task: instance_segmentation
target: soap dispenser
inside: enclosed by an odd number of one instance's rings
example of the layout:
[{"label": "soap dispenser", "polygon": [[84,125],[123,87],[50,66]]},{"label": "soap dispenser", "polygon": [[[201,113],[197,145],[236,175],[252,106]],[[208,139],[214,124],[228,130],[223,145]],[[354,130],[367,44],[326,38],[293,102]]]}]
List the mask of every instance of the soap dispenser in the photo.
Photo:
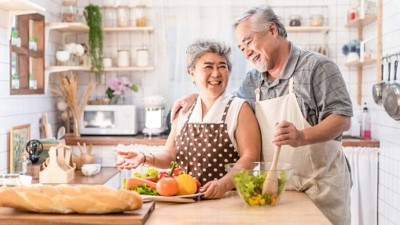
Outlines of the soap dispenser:
[{"label": "soap dispenser", "polygon": [[370,114],[366,103],[365,102],[362,110],[361,133],[361,139],[366,140],[371,140],[371,131]]}]

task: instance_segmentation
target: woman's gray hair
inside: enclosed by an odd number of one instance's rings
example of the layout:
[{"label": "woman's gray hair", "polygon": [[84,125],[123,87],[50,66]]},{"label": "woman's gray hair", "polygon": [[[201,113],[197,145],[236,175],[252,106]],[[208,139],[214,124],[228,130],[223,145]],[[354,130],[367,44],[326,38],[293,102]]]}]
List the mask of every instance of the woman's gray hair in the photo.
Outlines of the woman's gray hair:
[{"label": "woman's gray hair", "polygon": [[252,7],[246,11],[237,19],[233,25],[234,29],[236,29],[239,24],[243,21],[249,18],[250,18],[251,26],[251,31],[256,32],[267,33],[271,24],[275,24],[277,27],[279,35],[283,37],[287,37],[287,32],[284,26],[278,18],[274,11],[273,12],[272,8],[266,5],[262,5],[260,6]]},{"label": "woman's gray hair", "polygon": [[199,59],[200,58],[205,54],[208,53],[214,53],[219,55],[225,58],[226,62],[227,62],[228,70],[231,71],[232,65],[230,58],[231,48],[227,45],[221,42],[220,42],[213,40],[197,40],[192,44],[188,46],[186,51],[187,57],[187,69],[190,74],[190,69],[194,69],[195,65]]}]

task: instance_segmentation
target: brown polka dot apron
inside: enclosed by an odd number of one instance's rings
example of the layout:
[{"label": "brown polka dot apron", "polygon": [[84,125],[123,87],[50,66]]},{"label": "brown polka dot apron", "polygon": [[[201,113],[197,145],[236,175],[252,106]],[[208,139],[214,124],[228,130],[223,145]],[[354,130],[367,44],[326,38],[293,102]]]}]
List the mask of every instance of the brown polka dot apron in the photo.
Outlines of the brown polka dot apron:
[{"label": "brown polka dot apron", "polygon": [[239,159],[239,155],[237,151],[234,147],[229,137],[228,132],[227,125],[225,122],[230,105],[234,97],[232,97],[227,104],[221,119],[221,123],[189,123],[196,101],[192,106],[180,133],[176,137],[175,141],[176,151],[176,160],[182,170],[198,179],[202,185],[210,181],[222,178],[226,173],[224,166],[229,163],[234,163]]}]

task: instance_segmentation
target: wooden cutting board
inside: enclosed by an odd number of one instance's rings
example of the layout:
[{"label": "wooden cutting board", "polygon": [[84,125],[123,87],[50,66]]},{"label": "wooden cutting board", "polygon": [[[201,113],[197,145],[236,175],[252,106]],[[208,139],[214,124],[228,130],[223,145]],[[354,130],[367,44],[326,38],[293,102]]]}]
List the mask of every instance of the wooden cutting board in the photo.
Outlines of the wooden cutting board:
[{"label": "wooden cutting board", "polygon": [[155,208],[155,202],[148,202],[144,203],[141,209],[133,211],[127,211],[123,213],[96,215],[72,214],[46,214],[32,213],[20,211],[16,210],[12,208],[8,208],[0,207],[0,225],[29,225],[33,224],[48,225],[67,225],[65,224],[74,225],[85,225],[89,224],[96,225],[143,225],[147,220]]}]

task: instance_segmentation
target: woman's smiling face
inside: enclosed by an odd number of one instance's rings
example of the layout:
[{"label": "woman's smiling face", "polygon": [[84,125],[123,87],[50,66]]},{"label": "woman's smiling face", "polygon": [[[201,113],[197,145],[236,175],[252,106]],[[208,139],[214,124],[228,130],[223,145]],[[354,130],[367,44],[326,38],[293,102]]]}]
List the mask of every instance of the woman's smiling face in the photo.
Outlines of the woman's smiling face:
[{"label": "woman's smiling face", "polygon": [[218,54],[214,53],[206,53],[200,57],[195,64],[194,68],[190,70],[190,75],[193,77],[195,84],[199,89],[202,96],[209,98],[218,98],[225,90],[227,86],[229,77],[229,72],[228,65],[226,59],[222,56]]}]

